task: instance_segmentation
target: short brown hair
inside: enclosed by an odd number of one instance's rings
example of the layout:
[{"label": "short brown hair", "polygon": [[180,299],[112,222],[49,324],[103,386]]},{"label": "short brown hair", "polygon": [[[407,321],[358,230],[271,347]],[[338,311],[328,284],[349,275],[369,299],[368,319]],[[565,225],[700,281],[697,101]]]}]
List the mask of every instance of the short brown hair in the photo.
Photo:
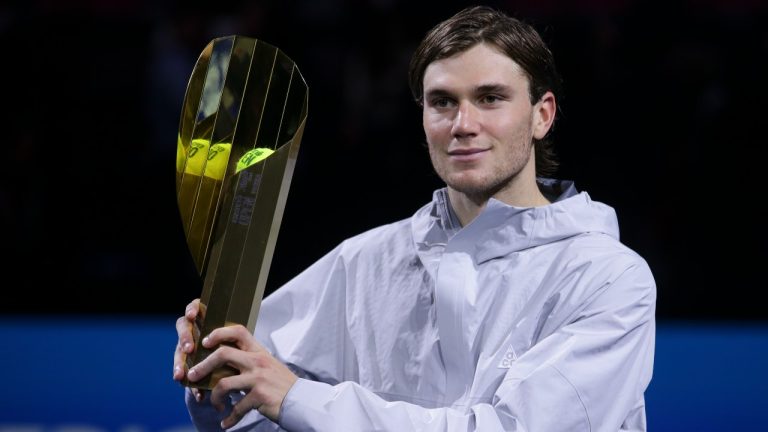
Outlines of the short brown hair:
[{"label": "short brown hair", "polygon": [[[453,56],[465,51],[480,43],[487,43],[499,49],[519,65],[524,71],[529,81],[529,94],[532,105],[538,102],[547,91],[551,91],[557,100],[560,93],[561,79],[555,67],[553,55],[536,30],[531,26],[504,13],[486,6],[475,6],[464,9],[431,29],[418,46],[411,59],[409,70],[409,83],[413,96],[418,103],[423,103],[423,79],[426,69],[432,62]],[[556,171],[558,164],[548,135],[541,140],[534,140],[537,175],[551,175]]]}]

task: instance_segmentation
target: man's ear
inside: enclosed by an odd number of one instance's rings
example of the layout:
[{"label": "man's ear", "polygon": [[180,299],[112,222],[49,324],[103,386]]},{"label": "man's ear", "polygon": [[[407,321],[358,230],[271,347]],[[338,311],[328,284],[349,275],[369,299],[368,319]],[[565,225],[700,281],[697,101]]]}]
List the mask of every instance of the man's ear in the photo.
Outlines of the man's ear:
[{"label": "man's ear", "polygon": [[554,94],[550,91],[547,91],[533,107],[533,137],[538,140],[543,139],[551,128],[555,118],[556,110],[556,102]]}]

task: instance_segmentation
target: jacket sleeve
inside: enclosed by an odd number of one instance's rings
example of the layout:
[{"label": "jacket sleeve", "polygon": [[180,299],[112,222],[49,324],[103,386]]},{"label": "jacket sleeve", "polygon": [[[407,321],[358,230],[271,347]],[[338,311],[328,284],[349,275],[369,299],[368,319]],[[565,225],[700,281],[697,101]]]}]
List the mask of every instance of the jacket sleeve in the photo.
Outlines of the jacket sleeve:
[{"label": "jacket sleeve", "polygon": [[[201,431],[223,431],[219,423],[231,413],[231,405],[237,402],[243,396],[237,393],[230,394],[231,404],[225,412],[218,412],[211,404],[209,399],[210,393],[206,392],[205,400],[197,402],[192,395],[190,389],[185,389],[185,399],[192,422],[196,430]],[[231,432],[239,432],[243,431],[258,432],[270,432],[285,431],[280,426],[262,415],[256,410],[251,410],[239,423],[228,430]]]},{"label": "jacket sleeve", "polygon": [[645,263],[624,271],[619,277],[596,292],[564,326],[545,332],[545,336],[513,362],[497,389],[490,403],[478,403],[465,410],[446,408],[429,409],[405,402],[389,402],[352,381],[333,384],[300,379],[289,392],[282,406],[279,424],[288,431],[382,430],[387,431],[532,431],[539,432],[645,430],[643,394],[650,380],[653,360],[655,327],[655,283]]}]

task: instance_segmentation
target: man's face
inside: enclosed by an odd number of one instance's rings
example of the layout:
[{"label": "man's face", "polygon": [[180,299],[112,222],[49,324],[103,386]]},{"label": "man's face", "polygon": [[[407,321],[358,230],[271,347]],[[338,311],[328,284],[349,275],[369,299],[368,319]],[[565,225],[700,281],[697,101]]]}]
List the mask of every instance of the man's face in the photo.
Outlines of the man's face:
[{"label": "man's face", "polygon": [[[423,124],[433,165],[440,178],[451,188],[472,197],[489,197],[511,185],[519,174],[524,171],[535,177],[532,138],[543,139],[552,121],[542,121],[541,101],[535,105],[530,104],[529,84],[522,68],[511,59],[490,45],[480,44],[451,57],[432,62],[426,69],[423,80],[424,95]],[[542,99],[554,105],[554,98],[548,93]]]}]

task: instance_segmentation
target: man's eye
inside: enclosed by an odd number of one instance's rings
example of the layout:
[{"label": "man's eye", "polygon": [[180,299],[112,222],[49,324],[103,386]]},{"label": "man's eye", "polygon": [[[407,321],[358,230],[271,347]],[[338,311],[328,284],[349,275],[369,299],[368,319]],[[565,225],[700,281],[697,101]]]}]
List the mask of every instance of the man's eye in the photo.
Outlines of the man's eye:
[{"label": "man's eye", "polygon": [[431,105],[435,107],[442,108],[444,108],[450,106],[450,100],[447,98],[437,98],[432,100]]},{"label": "man's eye", "polygon": [[501,99],[499,96],[495,95],[486,95],[482,98],[482,102],[487,104],[491,104],[500,101]]}]

